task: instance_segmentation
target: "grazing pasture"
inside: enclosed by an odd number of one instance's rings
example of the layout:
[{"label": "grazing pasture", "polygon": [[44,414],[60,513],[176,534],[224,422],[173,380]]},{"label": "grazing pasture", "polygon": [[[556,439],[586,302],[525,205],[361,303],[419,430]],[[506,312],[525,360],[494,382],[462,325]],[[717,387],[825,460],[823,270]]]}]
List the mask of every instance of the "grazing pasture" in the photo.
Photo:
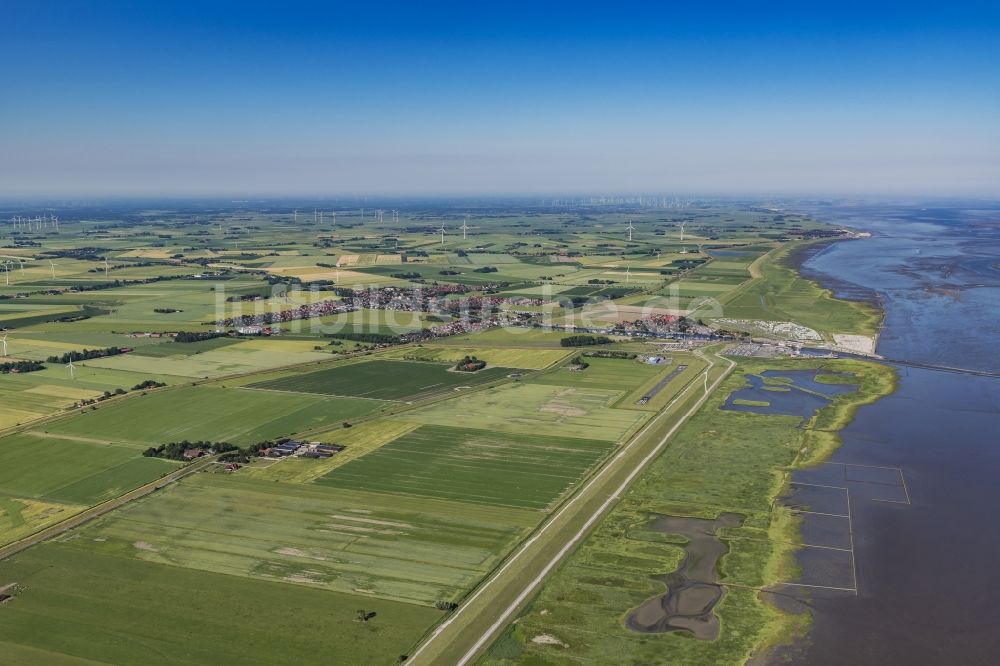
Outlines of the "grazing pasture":
[{"label": "grazing pasture", "polygon": [[[266,666],[275,662],[392,664],[442,613],[430,607],[376,598],[367,594],[351,594],[159,564],[96,548],[88,544],[46,543],[4,561],[0,586],[15,582],[22,590],[4,605],[0,633],[0,651],[6,665],[109,663],[172,666],[181,663]],[[358,608],[376,614],[364,624],[356,620]]]},{"label": "grazing pasture", "polygon": [[399,496],[325,486],[264,483],[238,475],[199,474],[103,517],[84,530],[80,548],[181,568],[189,568],[255,579],[279,581],[295,587],[314,587],[429,606],[438,601],[457,599],[503,557],[503,553],[540,518],[535,512],[429,499],[410,498],[402,503]]},{"label": "grazing pasture", "polygon": [[500,506],[541,510],[547,508],[613,447],[609,442],[571,437],[538,436],[443,426],[423,426],[318,479],[316,483],[347,489],[465,501]]},{"label": "grazing pasture", "polygon": [[460,411],[450,402],[435,404],[408,412],[405,419],[427,424],[454,425],[458,419],[484,430],[532,435],[545,435],[619,441],[635,431],[648,416],[638,411],[615,409],[610,406],[623,395],[622,391],[537,384],[529,382],[517,382],[504,385],[488,392],[479,392],[462,397]]},{"label": "grazing pasture", "polygon": [[58,501],[74,504],[93,504],[155,479],[175,469],[177,464],[166,460],[141,457],[139,451],[133,447],[80,439],[63,439],[42,433],[13,435],[0,439],[0,495]]},{"label": "grazing pasture", "polygon": [[382,358],[413,358],[421,360],[455,363],[467,356],[475,356],[486,361],[491,366],[498,366],[515,369],[543,369],[568,357],[573,352],[565,350],[526,348],[439,346],[401,347],[384,354]]},{"label": "grazing pasture", "polygon": [[473,373],[450,371],[451,366],[443,364],[395,360],[373,360],[365,362],[341,365],[321,370],[278,378],[250,384],[249,388],[257,388],[313,394],[353,396],[383,400],[412,400],[432,394],[465,386],[473,386],[503,379],[510,371],[502,368],[489,368]]},{"label": "grazing pasture", "polygon": [[49,424],[45,428],[54,433],[97,438],[139,446],[157,445],[185,439],[223,441],[244,445],[275,438],[357,417],[378,409],[382,402],[364,399],[230,388],[213,385],[199,385],[158,392],[112,404]]}]

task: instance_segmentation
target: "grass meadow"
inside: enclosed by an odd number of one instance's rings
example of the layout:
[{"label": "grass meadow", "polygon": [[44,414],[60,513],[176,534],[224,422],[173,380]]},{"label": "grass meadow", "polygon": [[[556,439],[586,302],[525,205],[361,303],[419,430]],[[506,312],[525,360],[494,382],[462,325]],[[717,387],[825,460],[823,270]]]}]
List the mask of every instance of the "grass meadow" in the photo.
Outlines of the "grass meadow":
[{"label": "grass meadow", "polygon": [[406,420],[427,424],[450,426],[458,421],[475,425],[476,429],[531,435],[540,435],[618,441],[635,431],[646,420],[646,414],[634,411],[615,409],[610,405],[622,396],[622,391],[517,382],[501,386],[488,392],[479,392],[463,397],[460,413],[454,405],[447,402],[416,409],[406,414]]},{"label": "grass meadow", "polygon": [[[0,647],[5,665],[24,666],[43,664],[143,663],[151,666],[196,663],[240,666],[285,663],[393,663],[442,613],[425,606],[180,567],[167,566],[98,549],[63,543],[46,543],[4,561],[0,584],[17,583],[24,590],[3,606],[3,620],[0,624]],[[377,614],[366,623],[356,621],[358,608]]]},{"label": "grass meadow", "polygon": [[248,387],[311,394],[337,395],[384,400],[415,400],[427,395],[465,386],[474,386],[505,378],[510,370],[489,367],[475,373],[457,372],[450,371],[451,366],[445,364],[395,360],[372,360],[367,362],[350,364],[250,384]]},{"label": "grass meadow", "polygon": [[245,445],[335,423],[367,414],[379,408],[383,403],[374,400],[221,387],[216,385],[200,385],[153,393],[109,405],[49,424],[45,429],[56,434],[97,438],[113,442],[145,446],[180,441],[184,439],[222,441]]},{"label": "grass meadow", "polygon": [[423,426],[404,435],[368,454],[317,479],[317,483],[343,489],[465,501],[496,506],[542,510],[547,508],[611,450],[609,442],[568,437],[538,436],[443,426]]},{"label": "grass meadow", "polygon": [[438,601],[457,599],[501,558],[508,548],[540,519],[538,512],[429,498],[409,498],[403,503],[397,495],[304,484],[265,483],[238,475],[198,474],[94,522],[73,545],[82,549],[179,568],[190,568],[253,579],[281,582],[294,587],[310,587],[360,595],[357,601],[363,607],[365,598],[393,599],[431,607]]}]

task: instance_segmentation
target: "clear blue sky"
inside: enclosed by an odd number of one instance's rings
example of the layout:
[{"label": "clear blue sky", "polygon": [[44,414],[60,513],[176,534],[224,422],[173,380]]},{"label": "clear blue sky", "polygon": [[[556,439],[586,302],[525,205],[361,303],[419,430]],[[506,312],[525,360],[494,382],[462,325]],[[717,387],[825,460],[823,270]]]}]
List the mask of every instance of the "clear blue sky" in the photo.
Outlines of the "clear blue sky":
[{"label": "clear blue sky", "polygon": [[572,2],[352,3],[156,2],[32,2],[5,2],[0,77],[0,196],[459,193],[687,192],[1000,194],[1000,12],[996,2],[880,3],[878,9],[848,2]]}]

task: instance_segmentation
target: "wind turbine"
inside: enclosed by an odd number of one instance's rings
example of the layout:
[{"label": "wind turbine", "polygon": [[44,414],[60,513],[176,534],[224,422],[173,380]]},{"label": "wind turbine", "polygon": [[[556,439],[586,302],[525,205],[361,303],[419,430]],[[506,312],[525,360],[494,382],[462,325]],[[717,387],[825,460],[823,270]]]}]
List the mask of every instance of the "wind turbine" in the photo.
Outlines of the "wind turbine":
[{"label": "wind turbine", "polygon": [[684,223],[682,222],[679,224],[680,228],[680,242],[684,242]]},{"label": "wind turbine", "polygon": [[466,215],[463,224],[461,228],[463,233],[463,240],[466,240],[467,236],[467,230],[470,228],[467,223],[470,216]]},{"label": "wind turbine", "polygon": [[5,334],[1,340],[0,338],[0,342],[2,342],[3,348],[3,356],[6,357],[8,356],[7,341],[8,336]]},{"label": "wind turbine", "polygon": [[9,271],[10,273],[9,262],[4,261],[3,266],[5,270],[6,285],[9,286]]},{"label": "wind turbine", "polygon": [[441,241],[440,241],[443,246],[444,242],[445,228],[443,224],[442,222],[442,224],[439,230],[438,230],[441,236]]},{"label": "wind turbine", "polygon": [[75,367],[73,364],[72,358],[71,356],[69,362],[67,365],[68,369],[69,367],[70,375],[71,379],[75,379]]},{"label": "wind turbine", "polygon": [[626,270],[626,283],[628,284],[630,281],[630,267],[631,266],[627,265]]},{"label": "wind turbine", "polygon": [[53,261],[49,260],[50,267],[52,278],[53,279],[55,279],[55,265]]},{"label": "wind turbine", "polygon": [[106,255],[103,259],[104,269],[106,278],[108,277],[109,269],[108,261]]},{"label": "wind turbine", "polygon": [[297,225],[297,209],[294,209],[293,214],[293,220]]},{"label": "wind turbine", "polygon": [[628,240],[632,242],[632,234],[635,227],[633,226],[631,218],[630,217],[629,222],[629,223],[627,227],[628,233]]}]

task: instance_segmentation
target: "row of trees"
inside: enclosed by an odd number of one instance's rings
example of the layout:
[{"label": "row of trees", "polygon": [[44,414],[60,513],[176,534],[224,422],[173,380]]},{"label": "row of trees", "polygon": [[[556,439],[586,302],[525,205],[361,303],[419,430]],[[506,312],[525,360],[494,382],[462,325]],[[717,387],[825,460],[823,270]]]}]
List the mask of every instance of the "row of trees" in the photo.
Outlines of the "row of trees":
[{"label": "row of trees", "polygon": [[183,331],[176,334],[173,341],[181,343],[190,343],[208,340],[229,335],[225,332],[189,332]]},{"label": "row of trees", "polygon": [[575,347],[599,345],[605,344],[609,344],[613,341],[609,337],[601,335],[574,335],[561,338],[560,345],[563,347]]},{"label": "row of trees", "polygon": [[15,361],[0,363],[0,374],[19,373],[23,373],[37,371],[45,369],[45,365],[38,361],[23,360],[19,361]]},{"label": "row of trees", "polygon": [[180,442],[174,442],[167,444],[162,444],[156,447],[150,447],[143,451],[143,456],[150,457],[163,458],[173,460],[185,460],[183,453],[189,450],[196,449],[214,453],[223,453],[233,451],[238,451],[240,448],[227,442],[198,441],[194,442],[184,440]]},{"label": "row of trees", "polygon": [[50,356],[45,360],[49,363],[61,363],[65,364],[71,361],[79,361],[118,355],[124,353],[129,350],[113,346],[105,349],[85,349],[81,351],[74,351],[68,352],[60,356]]}]

